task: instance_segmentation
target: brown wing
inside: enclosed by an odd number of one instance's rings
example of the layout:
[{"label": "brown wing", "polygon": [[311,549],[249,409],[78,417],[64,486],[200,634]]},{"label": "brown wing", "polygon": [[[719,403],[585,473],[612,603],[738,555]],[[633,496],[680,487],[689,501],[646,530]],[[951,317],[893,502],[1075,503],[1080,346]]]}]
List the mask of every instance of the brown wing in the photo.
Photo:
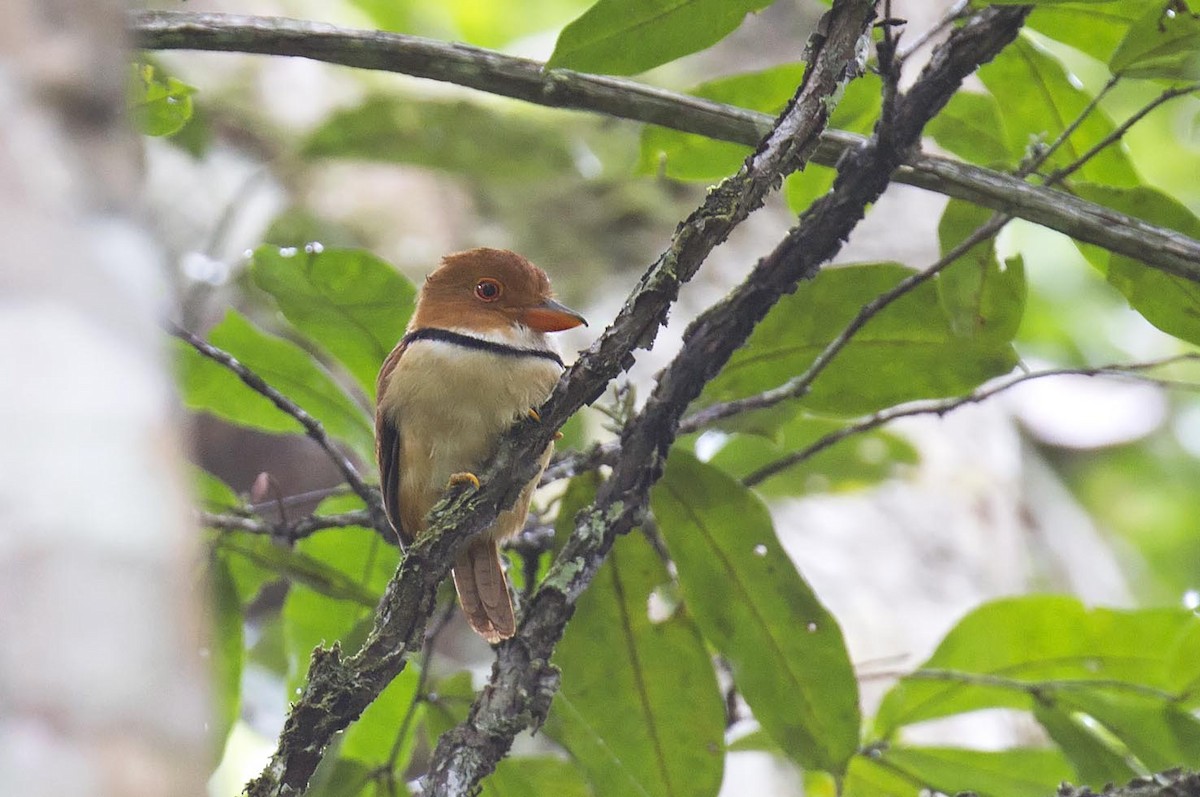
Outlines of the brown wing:
[{"label": "brown wing", "polygon": [[413,540],[413,534],[403,527],[400,506],[400,470],[402,461],[402,437],[394,415],[386,412],[383,407],[383,400],[388,382],[406,347],[406,343],[402,342],[391,352],[382,365],[377,382],[376,433],[376,457],[380,475],[381,490],[385,512],[398,535],[401,546]]}]

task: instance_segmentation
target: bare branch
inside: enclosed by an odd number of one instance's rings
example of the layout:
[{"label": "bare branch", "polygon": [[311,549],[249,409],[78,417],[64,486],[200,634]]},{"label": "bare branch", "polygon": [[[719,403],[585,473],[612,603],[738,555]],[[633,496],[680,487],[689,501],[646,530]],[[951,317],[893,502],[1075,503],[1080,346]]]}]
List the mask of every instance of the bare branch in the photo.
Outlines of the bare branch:
[{"label": "bare branch", "polygon": [[[648,86],[631,80],[546,68],[541,62],[507,56],[489,50],[392,33],[343,29],[328,25],[289,19],[204,13],[145,11],[131,14],[130,24],[139,46],[149,50],[174,49],[203,50],[303,57],[353,67],[394,72],[446,82],[546,106],[598,112],[754,147],[773,126],[771,116]],[[1150,266],[1200,283],[1200,241],[1057,191],[1051,191],[993,171],[951,159],[910,152],[892,179],[1016,216],[1145,263]],[[835,167],[843,153],[861,148],[867,141],[862,135],[826,130],[812,157],[815,163]]]},{"label": "bare branch", "polygon": [[[736,290],[689,325],[682,350],[663,373],[643,410],[624,427],[621,443],[622,453],[609,479],[600,486],[596,502],[577,517],[575,530],[522,617],[517,636],[500,646],[489,684],[478,696],[466,721],[442,737],[433,756],[426,795],[463,795],[507,750],[515,732],[544,718],[559,678],[547,663],[578,598],[599,568],[616,538],[639,522],[650,487],[660,478],[667,451],[676,435],[683,411],[776,301],[837,251],[846,235],[862,217],[865,207],[882,193],[903,151],[915,144],[926,121],[948,100],[964,77],[1014,39],[1027,9],[988,9],[957,32],[935,57],[925,83],[897,101],[896,128],[883,137],[893,145],[882,147],[874,141],[845,162],[832,192],[818,201],[781,247],[762,261]],[[832,16],[848,10],[854,3],[834,2]]]},{"label": "bare branch", "polygon": [[[1125,136],[1131,127],[1155,109],[1172,99],[1200,92],[1200,82],[1165,89],[1160,95],[1133,114],[1106,136],[1091,147],[1074,162],[1046,177],[1045,184],[1049,185],[1057,183],[1077,170],[1101,151],[1114,144]],[[1114,76],[1105,86],[1105,91],[1115,84],[1118,78]],[[1101,99],[1098,93],[1096,101]],[[1089,105],[1090,110],[1094,103]]]},{"label": "bare branch", "polygon": [[1138,363],[1076,368],[1060,368],[1022,374],[979,389],[967,395],[945,399],[919,401],[882,410],[823,437],[806,447],[768,464],[748,475],[742,481],[748,486],[754,486],[849,437],[870,431],[899,418],[930,414],[943,415],[967,404],[979,403],[1024,382],[1054,376],[1118,376],[1137,379],[1169,387],[1195,388],[1199,386],[1147,376],[1143,372],[1182,361],[1200,361],[1200,354],[1190,353],[1172,357]]},{"label": "bare branch", "polygon": [[[304,691],[291,710],[272,761],[246,789],[253,796],[302,794],[331,737],[355,719],[405,665],[405,657],[419,646],[438,585],[445,576],[459,546],[491,524],[499,511],[511,504],[536,471],[537,455],[551,440],[555,431],[581,406],[600,397],[609,381],[632,363],[632,351],[651,345],[681,284],[693,276],[709,253],[758,206],[783,176],[801,166],[816,147],[830,109],[827,99],[845,81],[858,35],[830,35],[793,103],[739,172],[710,191],[701,207],[679,226],[669,248],[646,272],[611,326],[565,374],[548,401],[539,410],[541,422],[517,424],[482,473],[482,487],[476,491],[454,490],[431,511],[428,532],[412,546],[386,590],[372,631],[362,649],[343,662],[339,648],[315,651]],[[544,716],[558,680],[554,670],[519,639],[500,646],[521,676],[535,682],[518,694],[495,689],[486,712],[491,720],[475,721],[468,733],[490,734],[491,745],[468,744],[447,748],[472,760],[457,762],[453,778],[443,768],[430,777],[454,794],[471,788],[507,750],[513,735],[531,719]],[[852,2],[861,33],[871,12],[870,4]],[[552,647],[561,632],[563,619],[536,639]],[[502,701],[533,702],[522,711],[505,711]]]},{"label": "bare branch", "polygon": [[[264,519],[241,515],[199,512],[197,516],[199,523],[205,527],[226,531],[236,531],[267,536],[277,539],[294,542],[326,529],[356,526],[372,527],[371,514],[366,510],[357,510],[345,513],[326,515],[309,515],[291,523],[273,523]],[[396,538],[393,533],[384,537],[394,542]]]},{"label": "bare branch", "polygon": [[928,268],[910,275],[863,306],[847,326],[830,341],[802,374],[777,387],[752,396],[712,405],[696,412],[681,423],[681,432],[697,431],[729,417],[751,411],[772,407],[787,400],[799,398],[806,394],[817,377],[835,358],[866,323],[894,301],[930,279],[950,265],[976,245],[996,234],[1012,218],[1001,214],[996,214]]},{"label": "bare branch", "polygon": [[604,443],[594,445],[586,451],[576,452],[567,452],[555,458],[543,474],[539,486],[543,486],[562,479],[569,478],[594,470],[603,465],[612,465],[621,451],[618,439]]},{"label": "bare branch", "polygon": [[321,448],[337,468],[350,487],[364,502],[369,509],[372,520],[370,525],[386,538],[394,536],[383,510],[378,491],[365,482],[350,459],[336,447],[326,434],[321,423],[228,353],[174,324],[167,323],[166,328],[168,333],[190,345],[203,356],[213,360],[232,372],[251,389],[268,399],[279,409],[300,423],[308,436]]},{"label": "bare branch", "polygon": [[[799,398],[806,394],[815,380],[868,321],[893,302],[943,271],[978,244],[996,235],[1014,216],[997,212],[958,244],[928,267],[907,277],[895,286],[864,305],[847,326],[827,344],[803,373],[776,388],[748,397],[710,406],[697,412],[682,422],[681,432],[697,431],[734,415],[771,407],[787,400]],[[1104,149],[1120,140],[1134,124],[1155,108],[1169,100],[1196,91],[1200,84],[1169,89],[1135,113],[1101,142],[1070,163],[1047,177],[1043,184],[1053,185],[1071,175]],[[1115,76],[1060,134],[1050,146],[1034,154],[1016,173],[1016,177],[1023,178],[1037,171],[1095,109],[1101,98],[1118,82]]]}]

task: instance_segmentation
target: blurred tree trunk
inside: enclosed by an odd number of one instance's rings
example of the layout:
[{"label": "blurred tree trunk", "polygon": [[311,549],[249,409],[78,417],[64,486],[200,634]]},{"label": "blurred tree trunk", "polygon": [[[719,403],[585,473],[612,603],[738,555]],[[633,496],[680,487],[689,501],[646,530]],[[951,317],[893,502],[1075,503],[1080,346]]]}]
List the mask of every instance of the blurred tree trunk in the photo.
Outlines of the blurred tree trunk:
[{"label": "blurred tree trunk", "polygon": [[197,573],[164,357],[154,318],[170,293],[157,249],[132,218],[132,195],[138,176],[138,143],[124,120],[124,88],[129,69],[119,0],[16,0],[6,4],[0,37],[0,585],[0,795],[158,796],[202,794],[206,762],[206,677],[197,653],[201,622],[193,602]]}]

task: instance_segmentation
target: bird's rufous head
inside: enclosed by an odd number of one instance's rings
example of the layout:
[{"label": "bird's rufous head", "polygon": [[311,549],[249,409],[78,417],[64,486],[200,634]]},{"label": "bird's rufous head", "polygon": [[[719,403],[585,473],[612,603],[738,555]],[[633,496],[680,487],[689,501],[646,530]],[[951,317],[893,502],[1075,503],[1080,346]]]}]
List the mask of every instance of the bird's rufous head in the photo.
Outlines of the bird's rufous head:
[{"label": "bird's rufous head", "polygon": [[519,325],[542,332],[555,332],[586,324],[584,317],[555,301],[547,274],[522,256],[505,249],[477,248],[445,256],[440,266],[427,277],[421,289],[416,310],[410,328],[468,328],[483,332],[504,330]]}]

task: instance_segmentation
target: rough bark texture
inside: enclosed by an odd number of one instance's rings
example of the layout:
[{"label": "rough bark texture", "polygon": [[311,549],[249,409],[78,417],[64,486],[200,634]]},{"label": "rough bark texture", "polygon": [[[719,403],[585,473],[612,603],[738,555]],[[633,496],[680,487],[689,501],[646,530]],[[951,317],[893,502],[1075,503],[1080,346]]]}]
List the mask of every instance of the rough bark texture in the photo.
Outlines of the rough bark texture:
[{"label": "rough bark texture", "polygon": [[[836,4],[829,35],[816,50],[813,67],[792,104],[740,172],[711,191],[702,206],[680,225],[670,246],[645,274],[610,327],[569,370],[540,412],[541,422],[520,427],[505,442],[482,476],[483,487],[476,492],[455,491],[433,510],[429,534],[412,546],[384,595],[372,633],[361,650],[345,661],[337,650],[314,654],[309,683],[289,716],[277,750],[266,770],[247,787],[252,796],[301,794],[333,734],[350,724],[403,668],[406,655],[419,650],[436,591],[461,543],[490,523],[499,509],[511,505],[523,484],[533,477],[536,457],[557,430],[577,409],[601,395],[609,381],[632,363],[632,351],[650,346],[682,284],[693,276],[709,253],[751,212],[759,207],[785,174],[800,167],[817,144],[828,115],[828,99],[848,77],[856,43],[871,19],[874,4],[865,0],[843,0]],[[494,688],[487,718],[475,718],[476,727],[491,736],[493,744],[444,770],[446,793],[465,793],[494,767],[516,732],[543,717],[557,683],[545,655],[518,650],[516,645],[502,645],[499,652],[507,672],[535,675],[537,682],[519,692]],[[567,588],[566,617],[590,575]],[[555,619],[543,635],[550,649],[561,633],[561,624]],[[595,527],[603,531],[617,518],[605,514]],[[514,715],[514,703],[534,702]]]},{"label": "rough bark texture", "polygon": [[[624,79],[579,73],[562,69],[545,70],[540,62],[508,56],[479,48],[378,31],[359,31],[295,20],[232,15],[179,12],[141,12],[130,19],[138,44],[148,49],[188,49],[298,56],[354,67],[387,71],[449,82],[542,105],[599,112],[754,147],[771,128],[773,120],[768,115],[671,92]],[[908,153],[893,179],[970,202],[1051,228],[1073,237],[1140,260],[1153,267],[1200,282],[1200,242],[1172,230],[1147,223],[1059,191],[1033,185],[1014,177],[947,158],[913,152]],[[813,156],[814,163],[835,166],[844,152],[862,147],[865,138],[833,129],[825,132]]]},{"label": "rough bark texture", "polygon": [[[439,740],[425,785],[424,795],[462,795],[509,750],[515,731],[542,722],[559,675],[547,663],[578,600],[618,536],[632,529],[640,518],[651,487],[658,480],[684,411],[781,296],[796,289],[799,280],[813,277],[820,264],[834,255],[869,205],[882,193],[905,151],[917,143],[925,123],[946,103],[965,77],[996,54],[1016,36],[1029,9],[1019,7],[983,12],[965,25],[938,51],[914,88],[897,102],[889,127],[879,129],[873,141],[844,162],[832,192],[820,200],[773,253],[761,261],[737,289],[694,321],[685,333],[683,350],[662,373],[644,409],[622,430],[621,455],[593,505],[579,516],[575,529],[524,615],[517,636],[500,646],[490,680],[475,702],[466,720]],[[838,25],[859,21],[852,17],[831,22],[829,48],[837,40]]]},{"label": "rough bark texture", "polygon": [[126,797],[203,794],[208,762],[205,695],[192,547],[196,538],[171,416],[170,382],[154,317],[166,287],[157,250],[130,217],[128,201],[138,178],[137,141],[123,118],[129,55],[119,47],[125,39],[123,5],[115,0],[20,0],[6,5],[0,40],[0,368],[0,576],[0,793],[27,797],[73,795]]},{"label": "rough bark texture", "polygon": [[1122,786],[1109,785],[1097,793],[1087,786],[1079,787],[1064,783],[1057,792],[1057,797],[1200,797],[1200,773],[1190,772],[1182,770],[1172,770],[1151,776],[1137,778]]}]

